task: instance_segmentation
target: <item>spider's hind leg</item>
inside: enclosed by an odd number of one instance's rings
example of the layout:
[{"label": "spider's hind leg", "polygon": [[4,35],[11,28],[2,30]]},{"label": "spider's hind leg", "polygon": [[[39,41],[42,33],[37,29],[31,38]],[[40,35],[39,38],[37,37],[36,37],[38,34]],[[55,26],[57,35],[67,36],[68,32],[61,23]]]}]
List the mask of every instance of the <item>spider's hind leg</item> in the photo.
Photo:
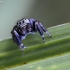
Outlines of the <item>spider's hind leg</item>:
[{"label": "spider's hind leg", "polygon": [[43,31],[47,34],[48,34],[49,37],[53,37],[52,36],[44,26],[40,23],[40,25]]}]

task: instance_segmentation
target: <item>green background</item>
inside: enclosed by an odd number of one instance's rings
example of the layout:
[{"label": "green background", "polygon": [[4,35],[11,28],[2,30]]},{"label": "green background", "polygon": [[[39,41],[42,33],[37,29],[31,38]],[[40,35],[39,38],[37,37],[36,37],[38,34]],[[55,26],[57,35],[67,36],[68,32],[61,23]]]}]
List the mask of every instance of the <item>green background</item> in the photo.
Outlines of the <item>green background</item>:
[{"label": "green background", "polygon": [[16,22],[22,18],[26,17],[29,18],[34,18],[42,22],[45,27],[50,27],[56,25],[65,23],[70,22],[70,0],[0,0],[0,40],[10,37],[11,37],[11,33],[10,33],[13,27],[16,23]]}]

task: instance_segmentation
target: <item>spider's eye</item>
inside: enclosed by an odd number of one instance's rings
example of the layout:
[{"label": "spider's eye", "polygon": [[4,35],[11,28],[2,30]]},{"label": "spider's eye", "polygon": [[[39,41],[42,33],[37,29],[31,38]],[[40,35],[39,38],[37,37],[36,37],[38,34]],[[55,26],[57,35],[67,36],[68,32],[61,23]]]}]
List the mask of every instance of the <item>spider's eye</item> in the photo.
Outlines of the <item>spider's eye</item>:
[{"label": "spider's eye", "polygon": [[21,22],[18,23],[21,25]]},{"label": "spider's eye", "polygon": [[21,21],[24,23],[24,20]]}]

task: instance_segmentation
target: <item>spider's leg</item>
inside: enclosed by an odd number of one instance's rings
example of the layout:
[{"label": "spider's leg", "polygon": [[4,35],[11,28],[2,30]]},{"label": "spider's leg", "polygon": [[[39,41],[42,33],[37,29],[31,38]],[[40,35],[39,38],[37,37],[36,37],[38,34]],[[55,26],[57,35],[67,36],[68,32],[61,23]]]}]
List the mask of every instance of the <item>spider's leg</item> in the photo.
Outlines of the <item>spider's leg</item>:
[{"label": "spider's leg", "polygon": [[39,24],[44,32],[47,32],[45,33],[49,35],[48,36],[52,37],[52,36],[44,26],[40,23]]},{"label": "spider's leg", "polygon": [[43,41],[44,43],[45,41],[45,39],[42,29],[39,24],[36,23],[36,26],[37,30],[41,36]]}]

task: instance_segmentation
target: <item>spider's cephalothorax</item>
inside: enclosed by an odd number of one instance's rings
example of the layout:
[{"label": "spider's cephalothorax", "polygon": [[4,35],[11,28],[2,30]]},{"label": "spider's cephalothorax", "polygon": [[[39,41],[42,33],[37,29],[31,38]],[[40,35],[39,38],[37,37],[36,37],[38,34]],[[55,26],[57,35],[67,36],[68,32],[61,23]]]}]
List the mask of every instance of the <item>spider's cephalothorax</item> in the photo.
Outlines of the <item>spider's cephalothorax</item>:
[{"label": "spider's cephalothorax", "polygon": [[26,48],[22,42],[23,39],[25,39],[26,35],[32,33],[33,34],[38,31],[41,36],[43,40],[44,43],[45,41],[45,40],[43,32],[46,32],[51,38],[52,36],[51,35],[45,27],[38,21],[34,19],[30,19],[25,18],[21,19],[21,20],[16,23],[18,24],[16,24],[11,32],[12,36],[13,39],[20,48],[22,51],[22,48]]}]

